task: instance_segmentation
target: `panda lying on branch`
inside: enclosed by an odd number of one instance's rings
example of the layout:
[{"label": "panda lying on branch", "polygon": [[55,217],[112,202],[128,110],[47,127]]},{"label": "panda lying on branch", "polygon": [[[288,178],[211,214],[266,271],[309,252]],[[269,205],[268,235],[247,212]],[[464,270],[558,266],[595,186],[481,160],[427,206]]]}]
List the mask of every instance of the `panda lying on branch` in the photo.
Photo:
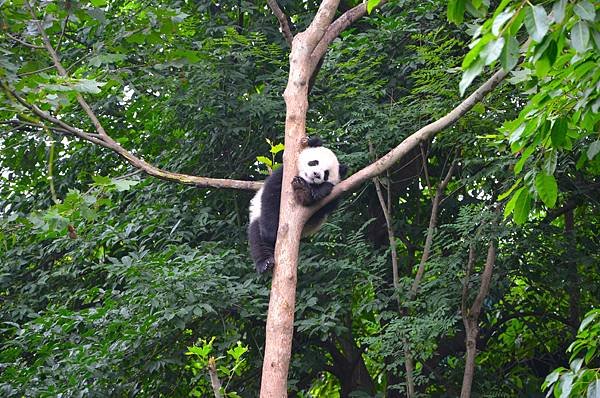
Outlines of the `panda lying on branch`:
[{"label": "panda lying on branch", "polygon": [[[248,229],[250,250],[258,273],[262,273],[274,266],[274,251],[279,223],[279,217],[283,170],[282,166],[267,178],[263,186],[255,195],[250,204],[250,224]],[[308,148],[303,149],[298,158],[298,175],[292,181],[295,200],[300,204],[307,207],[311,206],[331,193],[333,186],[340,182],[347,172],[347,166],[339,164],[337,157],[331,150],[322,146],[321,140],[317,138],[308,138]],[[302,235],[306,236],[318,231],[328,216],[336,207],[338,203],[337,199],[328,203],[314,213],[304,226]]]}]

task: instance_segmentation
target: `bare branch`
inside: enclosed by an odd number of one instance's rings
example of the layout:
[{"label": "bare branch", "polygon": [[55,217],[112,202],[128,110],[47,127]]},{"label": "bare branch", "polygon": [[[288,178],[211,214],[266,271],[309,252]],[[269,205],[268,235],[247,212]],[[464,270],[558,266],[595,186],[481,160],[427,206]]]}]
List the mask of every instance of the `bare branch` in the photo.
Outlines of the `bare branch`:
[{"label": "bare branch", "polygon": [[35,45],[27,42],[15,36],[14,36],[7,32],[4,32],[5,35],[10,39],[20,44],[33,49],[42,49],[45,47],[43,46]]},{"label": "bare branch", "polygon": [[429,224],[427,232],[426,240],[421,259],[417,272],[409,293],[409,299],[411,300],[415,298],[422,278],[425,271],[425,265],[429,258],[433,241],[433,237],[437,224],[439,213],[439,207],[444,191],[452,177],[457,161],[454,161],[450,167],[443,181],[439,185],[433,200]]},{"label": "bare branch", "polygon": [[496,252],[495,241],[492,239],[489,244],[488,249],[486,260],[483,272],[481,278],[481,282],[479,290],[477,295],[471,307],[471,312],[469,315],[473,317],[474,319],[478,319],[483,303],[483,302],[489,291],[493,270],[495,264],[496,256]]},{"label": "bare branch", "polygon": [[61,47],[66,30],[68,21],[70,16],[70,12],[68,12],[63,22],[61,33],[56,46],[56,51],[59,52]]},{"label": "bare branch", "polygon": [[[165,180],[201,187],[229,188],[251,190],[257,190],[262,186],[261,182],[220,179],[194,176],[166,171],[154,166],[139,158],[125,149],[108,135],[90,106],[80,93],[76,93],[76,99],[92,123],[97,134],[89,134],[78,128],[72,126],[44,111],[34,105],[30,104],[4,83],[0,82],[3,89],[12,96],[22,105],[30,110],[39,117],[82,139],[104,147],[113,151],[126,160],[135,167],[142,170],[152,176]],[[68,77],[68,73],[62,65],[58,56],[41,24],[37,18],[30,4],[25,2],[39,31],[45,46],[60,76]]]},{"label": "bare branch", "polygon": [[423,166],[423,170],[428,188],[431,190],[432,188],[429,176],[428,168],[427,164],[428,160],[428,156],[425,151],[423,142],[419,143],[422,158]]},{"label": "bare branch", "polygon": [[215,398],[223,398],[223,394],[221,392],[221,383],[218,377],[215,358],[216,357],[209,357],[207,366],[211,382],[211,384]]},{"label": "bare branch", "polygon": [[292,47],[293,38],[293,34],[291,32],[287,17],[281,9],[278,4],[276,0],[267,0],[267,3],[278,20],[279,22],[281,31],[284,37],[290,48]]},{"label": "bare branch", "polygon": [[469,247],[468,261],[467,262],[466,272],[463,284],[461,298],[461,312],[466,331],[469,327],[468,320],[467,301],[468,291],[470,283],[470,279],[472,271],[473,270],[476,257],[476,252],[475,243],[471,243]]},{"label": "bare branch", "polygon": [[[227,188],[247,190],[259,190],[263,182],[211,178],[187,175],[163,170],[150,164],[134,155],[125,149],[112,139],[107,140],[106,136],[102,136],[98,134],[87,133],[76,127],[72,126],[42,110],[36,106],[28,103],[15,92],[9,89],[4,83],[0,82],[4,89],[14,96],[17,101],[24,106],[29,109],[40,118],[60,127],[50,127],[51,129],[62,133],[69,134],[82,139],[111,150],[126,160],[135,167],[142,170],[147,174],[160,179],[201,187]],[[34,123],[27,123],[26,125],[43,128],[47,126],[42,124],[38,125]]]},{"label": "bare branch", "polygon": [[[375,186],[377,195],[386,223],[390,247],[391,253],[393,280],[393,284],[395,291],[396,296],[399,288],[399,279],[396,244],[395,237],[392,223],[391,214],[390,188],[388,185],[388,198],[387,205],[382,192],[381,184],[378,177],[374,177],[372,180]],[[374,156],[373,144],[369,141],[369,151]],[[400,303],[398,298],[398,304],[400,308]]]},{"label": "bare branch", "polygon": [[306,38],[305,43],[310,53],[312,53],[317,45],[322,39],[325,33],[330,27],[340,0],[323,0],[311,24],[303,34],[306,34]]}]

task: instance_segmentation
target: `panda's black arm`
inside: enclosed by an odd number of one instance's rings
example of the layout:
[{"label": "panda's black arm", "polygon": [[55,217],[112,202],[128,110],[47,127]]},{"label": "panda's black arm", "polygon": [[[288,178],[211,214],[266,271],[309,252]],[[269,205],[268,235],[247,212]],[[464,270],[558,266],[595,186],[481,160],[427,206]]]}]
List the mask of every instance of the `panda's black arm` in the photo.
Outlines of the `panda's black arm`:
[{"label": "panda's black arm", "polygon": [[327,196],[332,192],[334,185],[329,182],[325,182],[321,184],[310,184],[311,192],[311,196],[313,200],[311,205]]},{"label": "panda's black arm", "polygon": [[327,182],[320,184],[310,184],[299,176],[296,176],[291,183],[294,191],[294,195],[297,202],[304,206],[311,206],[318,201],[330,194],[333,188],[333,184]]}]

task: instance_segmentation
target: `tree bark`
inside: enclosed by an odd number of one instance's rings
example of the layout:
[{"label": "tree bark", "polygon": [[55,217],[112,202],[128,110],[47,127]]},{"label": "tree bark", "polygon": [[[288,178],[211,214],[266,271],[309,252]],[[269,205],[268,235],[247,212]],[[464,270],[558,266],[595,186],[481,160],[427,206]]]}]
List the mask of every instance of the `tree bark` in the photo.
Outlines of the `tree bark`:
[{"label": "tree bark", "polygon": [[288,83],[284,93],[286,108],[284,167],[281,197],[279,226],[275,251],[275,262],[267,320],[261,390],[260,396],[264,398],[278,398],[287,396],[287,380],[292,344],[299,243],[303,226],[308,217],[308,210],[295,202],[291,182],[297,171],[296,164],[305,134],[306,115],[308,107],[308,83],[315,67],[311,62],[311,54],[332,20],[340,0],[323,0],[309,28],[294,38],[290,58],[290,67]]},{"label": "tree bark", "polygon": [[466,353],[465,366],[461,391],[461,398],[470,398],[475,369],[475,364],[477,353],[477,339],[479,331],[479,317],[484,300],[488,293],[490,288],[491,280],[496,258],[496,248],[494,240],[491,240],[488,247],[487,257],[482,275],[478,293],[472,305],[467,310],[466,305],[470,275],[473,269],[475,261],[475,248],[474,243],[470,246],[466,277],[462,293],[461,311],[466,334]]}]

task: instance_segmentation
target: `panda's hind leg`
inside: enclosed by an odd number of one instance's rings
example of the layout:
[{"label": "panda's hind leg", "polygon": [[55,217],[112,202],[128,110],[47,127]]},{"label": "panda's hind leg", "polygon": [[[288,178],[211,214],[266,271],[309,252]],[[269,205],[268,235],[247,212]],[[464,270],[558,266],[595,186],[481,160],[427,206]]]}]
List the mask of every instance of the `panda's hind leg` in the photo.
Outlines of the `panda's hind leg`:
[{"label": "panda's hind leg", "polygon": [[266,243],[261,235],[259,220],[255,220],[250,223],[248,232],[249,236],[249,242],[251,255],[255,264],[256,269],[258,273],[262,273],[273,267],[275,262],[274,259],[274,251],[270,244]]}]

